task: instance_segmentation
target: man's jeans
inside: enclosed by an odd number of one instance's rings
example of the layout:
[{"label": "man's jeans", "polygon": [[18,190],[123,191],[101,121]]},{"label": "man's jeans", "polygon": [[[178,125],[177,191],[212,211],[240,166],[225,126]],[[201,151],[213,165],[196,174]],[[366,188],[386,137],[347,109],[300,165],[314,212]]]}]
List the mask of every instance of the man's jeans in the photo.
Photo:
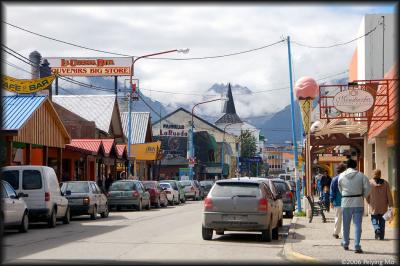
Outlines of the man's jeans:
[{"label": "man's jeans", "polygon": [[334,206],[335,212],[335,218],[334,229],[334,233],[335,235],[339,235],[339,234],[342,230],[342,208],[339,206],[335,207]]},{"label": "man's jeans", "polygon": [[371,218],[372,224],[376,233],[377,230],[381,231],[380,232],[379,236],[383,239],[384,238],[385,230],[385,221],[382,214],[377,214],[375,215],[371,215]]},{"label": "man's jeans", "polygon": [[343,239],[342,244],[344,247],[348,247],[349,245],[350,224],[352,219],[353,219],[353,223],[355,227],[354,242],[354,249],[357,250],[361,249],[360,242],[362,230],[362,221],[364,209],[363,207],[342,207],[343,229]]}]

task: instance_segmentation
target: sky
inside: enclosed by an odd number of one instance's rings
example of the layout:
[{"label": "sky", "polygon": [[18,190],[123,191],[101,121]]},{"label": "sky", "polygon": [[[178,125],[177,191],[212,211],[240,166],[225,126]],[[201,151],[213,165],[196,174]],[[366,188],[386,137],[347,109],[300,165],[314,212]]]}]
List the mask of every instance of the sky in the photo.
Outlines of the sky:
[{"label": "sky", "polygon": [[[265,46],[279,41],[289,35],[292,41],[313,46],[324,46],[347,41],[356,38],[363,15],[370,13],[395,13],[394,3],[384,3],[380,5],[343,5],[328,3],[324,5],[266,4],[170,4],[166,5],[156,4],[56,4],[48,3],[36,4],[28,3],[19,4],[2,2],[5,8],[4,21],[44,35],[92,48],[136,56],[179,48],[190,48],[189,54],[172,53],[158,58],[191,58],[229,54]],[[142,59],[135,64],[135,75],[140,81],[140,87],[144,94],[169,106],[178,107],[182,104],[191,105],[201,101],[220,97],[206,92],[215,83],[232,83],[247,87],[254,92],[272,90],[247,96],[234,95],[238,114],[243,117],[255,116],[280,110],[290,102],[290,89],[275,89],[289,87],[288,53],[287,42],[282,42],[270,47],[243,54],[228,57],[200,60],[179,60]],[[300,46],[292,43],[291,47],[294,81],[303,76],[310,76],[316,79],[347,71],[356,42],[327,49],[314,49]],[[27,57],[34,50],[39,51],[43,57],[101,57],[113,56],[52,41],[8,26],[3,23],[5,35],[4,45]],[[17,78],[26,79],[30,78],[29,74],[5,64],[6,74]],[[203,106],[200,112],[209,115],[221,112],[221,103],[215,102]],[[6,54],[7,61],[29,71],[29,66]],[[200,95],[169,94],[157,92],[151,90],[179,93],[198,94]],[[334,78],[345,78],[345,73]]]}]

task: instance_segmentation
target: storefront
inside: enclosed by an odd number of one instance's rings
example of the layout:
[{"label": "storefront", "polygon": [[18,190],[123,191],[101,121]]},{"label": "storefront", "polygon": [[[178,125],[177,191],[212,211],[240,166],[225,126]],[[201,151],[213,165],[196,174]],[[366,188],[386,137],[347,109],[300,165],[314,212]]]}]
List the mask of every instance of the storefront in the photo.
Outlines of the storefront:
[{"label": "storefront", "polygon": [[3,123],[1,131],[5,139],[6,165],[41,165],[53,167],[57,174],[60,181],[62,173],[63,150],[66,144],[70,143],[70,137],[52,104],[49,100],[47,96],[35,96],[31,95],[27,96],[18,95],[16,96],[5,96],[2,98],[3,112]]},{"label": "storefront", "polygon": [[138,177],[141,180],[153,180],[153,168],[156,167],[157,163],[160,153],[161,141],[156,141],[158,142],[153,142],[141,144],[131,144],[130,158],[133,162],[133,170],[134,176]]}]

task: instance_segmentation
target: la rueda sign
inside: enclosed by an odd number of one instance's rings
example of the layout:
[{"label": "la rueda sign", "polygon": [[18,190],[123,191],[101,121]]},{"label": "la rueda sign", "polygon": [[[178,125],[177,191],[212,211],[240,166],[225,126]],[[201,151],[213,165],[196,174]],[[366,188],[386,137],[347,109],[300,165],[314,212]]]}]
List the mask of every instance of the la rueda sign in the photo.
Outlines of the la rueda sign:
[{"label": "la rueda sign", "polygon": [[361,113],[367,111],[373,107],[374,103],[374,97],[368,92],[363,90],[355,89],[351,90],[347,90],[340,92],[334,96],[333,103],[335,108],[340,111],[346,113]]},{"label": "la rueda sign", "polygon": [[86,57],[48,57],[46,58],[50,65],[49,65],[53,74],[57,74],[65,76],[131,76],[131,71],[132,59],[129,57],[104,57],[100,58]]}]

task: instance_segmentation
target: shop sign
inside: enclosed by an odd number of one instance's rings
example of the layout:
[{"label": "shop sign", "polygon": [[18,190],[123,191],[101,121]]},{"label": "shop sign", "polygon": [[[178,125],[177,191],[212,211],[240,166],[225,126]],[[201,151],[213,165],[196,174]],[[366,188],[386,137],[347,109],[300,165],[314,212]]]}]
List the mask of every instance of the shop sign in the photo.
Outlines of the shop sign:
[{"label": "shop sign", "polygon": [[333,103],[334,107],[338,110],[345,113],[361,113],[367,111],[373,107],[374,103],[374,98],[369,92],[362,90],[356,89],[358,90],[347,90],[340,92],[334,96]]},{"label": "shop sign", "polygon": [[219,167],[205,167],[205,172],[209,174],[219,173],[219,175],[222,171],[220,170],[223,168]]},{"label": "shop sign", "polygon": [[21,94],[28,94],[37,92],[47,88],[47,87],[51,85],[55,77],[53,76],[46,77],[37,79],[28,80],[18,79],[11,77],[7,76],[3,76],[2,85],[3,85],[3,89],[13,92]]},{"label": "shop sign", "polygon": [[132,59],[129,57],[107,57],[101,58],[79,57],[48,57],[46,58],[50,65],[49,65],[53,74],[58,74],[62,76],[131,76],[131,71]]},{"label": "shop sign", "polygon": [[185,130],[185,126],[184,125],[168,124],[164,124],[163,124],[161,129],[160,127],[160,136],[166,136],[183,137],[187,137],[188,135],[187,130]]},{"label": "shop sign", "polygon": [[239,161],[245,163],[261,163],[263,162],[261,157],[239,157]]},{"label": "shop sign", "polygon": [[319,156],[318,158],[318,162],[343,162],[347,160],[347,157],[345,156]]},{"label": "shop sign", "polygon": [[160,149],[161,143],[162,142],[159,141],[155,142],[140,144],[132,144],[131,147],[130,155],[131,157],[136,159],[137,160],[141,160],[145,161],[150,160],[157,160],[159,151]]}]

